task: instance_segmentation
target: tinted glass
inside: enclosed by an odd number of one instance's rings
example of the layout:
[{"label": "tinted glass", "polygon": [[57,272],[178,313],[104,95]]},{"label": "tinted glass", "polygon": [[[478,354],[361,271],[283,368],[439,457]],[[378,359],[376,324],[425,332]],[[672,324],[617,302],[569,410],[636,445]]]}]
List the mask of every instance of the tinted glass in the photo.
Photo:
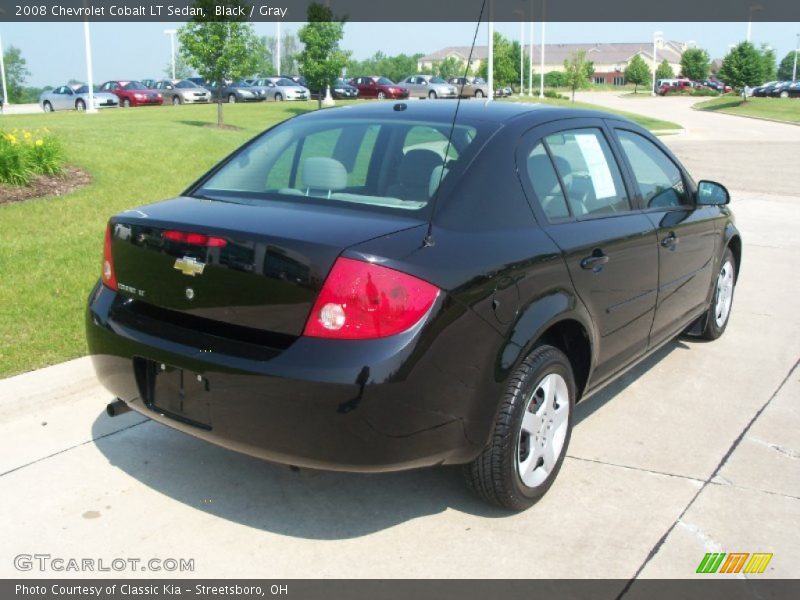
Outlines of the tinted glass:
[{"label": "tinted glass", "polygon": [[143,83],[137,81],[133,81],[124,85],[124,89],[129,90],[147,90],[146,85],[145,87]]},{"label": "tinted glass", "polygon": [[189,88],[195,88],[199,87],[194,83],[190,81],[186,80],[183,80],[178,82],[174,87],[184,89]]},{"label": "tinted glass", "polygon": [[644,201],[645,206],[649,208],[668,208],[691,204],[680,170],[661,149],[641,135],[631,132],[618,130],[618,135],[624,152],[630,164]]},{"label": "tinted glass", "polygon": [[446,82],[445,80],[439,77],[431,77],[429,81],[432,83],[439,84],[445,84]]},{"label": "tinted glass", "polygon": [[345,204],[360,204],[383,209],[420,210],[426,206],[442,179],[458,169],[459,163],[468,164],[471,155],[496,125],[488,123],[470,124],[463,122],[456,126],[448,156],[447,167],[443,169],[444,155],[451,122],[424,123],[389,119],[383,121],[350,119],[312,119],[288,121],[271,130],[242,151],[204,183],[199,193],[213,198],[278,200],[302,202],[313,199]]},{"label": "tinted glass", "polygon": [[603,215],[629,211],[630,206],[619,169],[602,132],[596,129],[583,129],[563,132],[549,136],[545,140],[565,190],[572,214],[576,217]]},{"label": "tinted glass", "polygon": [[380,77],[379,79],[378,77],[377,83],[381,85],[394,85],[393,81],[389,79],[384,77]]},{"label": "tinted glass", "polygon": [[282,78],[275,81],[276,85],[281,86],[295,86],[298,84],[292,80],[286,78]]},{"label": "tinted glass", "polygon": [[549,220],[569,217],[569,212],[560,183],[552,162],[543,144],[538,143],[527,157],[527,173],[538,202]]}]

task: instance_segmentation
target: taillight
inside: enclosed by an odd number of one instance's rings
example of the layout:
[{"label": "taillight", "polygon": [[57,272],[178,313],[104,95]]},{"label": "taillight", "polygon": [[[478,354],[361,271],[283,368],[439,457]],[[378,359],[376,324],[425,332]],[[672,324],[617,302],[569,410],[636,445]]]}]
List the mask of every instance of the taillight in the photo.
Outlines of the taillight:
[{"label": "taillight", "polygon": [[106,286],[115,291],[118,289],[111,248],[111,239],[112,241],[111,227],[110,222],[107,226],[105,235],[103,256],[102,271],[102,281]]},{"label": "taillight", "polygon": [[186,232],[174,230],[168,230],[163,233],[163,238],[170,241],[183,243],[191,245],[213,247],[226,247],[227,241],[223,238],[197,233]]},{"label": "taillight", "polygon": [[345,258],[338,258],[330,272],[316,301],[304,331],[305,336],[341,339],[364,339],[385,337],[403,332],[416,325],[428,311],[439,294],[438,288],[413,276],[376,264]]}]

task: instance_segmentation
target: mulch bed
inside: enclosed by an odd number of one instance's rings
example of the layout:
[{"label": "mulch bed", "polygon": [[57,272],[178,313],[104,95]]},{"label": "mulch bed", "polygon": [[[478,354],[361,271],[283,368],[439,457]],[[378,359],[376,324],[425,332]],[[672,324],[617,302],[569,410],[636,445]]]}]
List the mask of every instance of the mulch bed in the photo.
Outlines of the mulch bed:
[{"label": "mulch bed", "polygon": [[0,183],[0,204],[16,202],[46,196],[61,196],[90,183],[92,178],[88,173],[76,167],[66,166],[60,175],[36,175],[27,186],[12,186]]}]

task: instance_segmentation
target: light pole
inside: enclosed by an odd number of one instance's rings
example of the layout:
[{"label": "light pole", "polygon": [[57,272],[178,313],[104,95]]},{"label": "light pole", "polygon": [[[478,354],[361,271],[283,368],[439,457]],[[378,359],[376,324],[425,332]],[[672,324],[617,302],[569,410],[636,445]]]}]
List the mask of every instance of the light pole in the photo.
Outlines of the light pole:
[{"label": "light pole", "polygon": [[1,103],[0,108],[4,113],[8,104],[9,104],[6,78],[4,60],[4,54],[2,41],[2,37],[0,35],[0,78],[2,82],[2,89],[3,93],[2,100],[2,105]]},{"label": "light pole", "polygon": [[281,74],[281,22],[276,20],[276,48],[275,57],[276,63],[275,67],[276,71],[276,75],[280,76]]},{"label": "light pole", "polygon": [[797,70],[798,56],[798,52],[800,52],[800,34],[797,34],[796,39],[796,47],[794,56],[793,71],[792,81],[795,82],[797,81]]},{"label": "light pole", "polygon": [[749,15],[747,31],[747,42],[751,42],[752,32],[752,24],[753,12],[763,11],[763,6],[759,4],[754,4],[749,7]]},{"label": "light pole", "polygon": [[657,44],[663,34],[660,30],[653,33],[653,72],[651,93],[652,97],[656,95],[656,81],[657,59]]},{"label": "light pole", "polygon": [[98,112],[95,106],[94,96],[93,71],[91,41],[89,22],[87,18],[84,22],[85,62],[86,60],[88,96],[88,104],[85,111],[90,114]]},{"label": "light pole", "polygon": [[543,0],[542,9],[541,32],[540,73],[540,81],[539,98],[544,98],[544,80],[545,58],[545,0]]},{"label": "light pole", "polygon": [[524,11],[520,9],[514,11],[514,13],[520,15],[520,66],[519,76],[520,78],[520,87],[519,94],[520,96],[524,95],[524,54],[525,50],[524,35]]},{"label": "light pole", "polygon": [[488,100],[491,101],[494,96],[494,89],[493,56],[493,43],[494,25],[492,20],[491,4],[491,0],[489,0],[490,11],[488,25],[488,61],[487,66]]},{"label": "light pole", "polygon": [[529,25],[529,66],[528,81],[529,85],[528,92],[529,97],[533,97],[533,64],[534,42],[534,2],[531,0],[530,5],[531,15]]},{"label": "light pole", "polygon": [[176,65],[175,42],[175,36],[178,30],[172,29],[167,29],[162,32],[170,37],[171,53],[171,67],[172,79],[175,80],[176,78]]}]

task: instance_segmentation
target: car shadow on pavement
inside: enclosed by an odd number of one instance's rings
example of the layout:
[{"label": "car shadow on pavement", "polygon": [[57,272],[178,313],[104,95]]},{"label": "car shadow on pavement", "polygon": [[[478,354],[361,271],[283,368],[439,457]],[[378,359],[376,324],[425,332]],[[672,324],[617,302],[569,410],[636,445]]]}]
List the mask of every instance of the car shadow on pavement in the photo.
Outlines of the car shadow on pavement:
[{"label": "car shadow on pavement", "polygon": [[[111,464],[146,486],[186,505],[224,519],[261,530],[299,538],[329,540],[353,538],[384,530],[407,521],[452,510],[487,518],[503,518],[513,513],[489,507],[467,490],[458,467],[441,467],[394,473],[362,474],[301,470],[297,471],[221,448],[150,420],[137,423],[131,414],[120,418],[131,418],[130,425],[108,435],[108,417],[103,411],[93,423],[94,444]],[[576,425],[604,406],[640,376],[677,348],[689,348],[681,341],[670,343],[576,409]]]}]

